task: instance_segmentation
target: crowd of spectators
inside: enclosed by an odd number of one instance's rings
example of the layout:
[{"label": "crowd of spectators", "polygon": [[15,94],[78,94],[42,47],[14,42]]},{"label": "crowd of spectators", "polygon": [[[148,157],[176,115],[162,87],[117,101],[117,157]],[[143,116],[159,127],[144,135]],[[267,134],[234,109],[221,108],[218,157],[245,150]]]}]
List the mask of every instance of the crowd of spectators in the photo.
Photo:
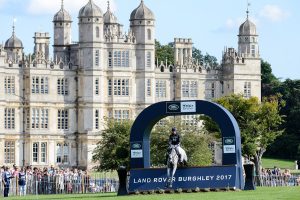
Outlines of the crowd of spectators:
[{"label": "crowd of spectators", "polygon": [[20,169],[14,165],[12,168],[7,167],[3,166],[0,170],[0,190],[2,194],[6,197],[9,195],[20,195],[20,196],[28,194],[50,194],[73,193],[103,192],[113,192],[116,190],[117,182],[115,179],[107,179],[102,177],[90,176],[88,171],[75,168],[58,168],[53,166],[41,168],[28,166],[29,167],[21,167]]},{"label": "crowd of spectators", "polygon": [[259,178],[260,178],[260,185],[263,186],[269,186],[273,187],[278,186],[299,186],[300,184],[300,176],[294,175],[292,175],[289,169],[286,169],[282,170],[279,168],[275,166],[274,167],[273,169],[268,169],[262,168],[260,177],[256,177]]}]

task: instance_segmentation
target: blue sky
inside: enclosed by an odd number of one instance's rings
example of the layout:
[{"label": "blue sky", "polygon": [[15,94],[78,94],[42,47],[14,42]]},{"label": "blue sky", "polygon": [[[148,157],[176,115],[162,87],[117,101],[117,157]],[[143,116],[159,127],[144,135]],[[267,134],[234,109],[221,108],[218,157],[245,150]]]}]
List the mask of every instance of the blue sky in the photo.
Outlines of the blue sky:
[{"label": "blue sky", "polygon": [[[199,49],[204,53],[208,53],[215,56],[220,60],[222,52],[225,46],[237,48],[237,38],[239,25],[246,19],[247,0],[144,0],[146,5],[153,11],[156,17],[156,38],[163,44],[173,41],[174,37],[192,38],[195,47]],[[256,24],[259,37],[260,51],[261,57],[272,65],[273,73],[278,77],[284,79],[288,78],[295,79],[300,79],[300,65],[298,59],[300,56],[300,28],[299,24],[300,20],[300,0],[249,0],[250,19]],[[33,50],[33,36],[36,31],[50,32],[52,45],[53,39],[53,27],[52,20],[54,15],[60,8],[61,0],[0,0],[0,42],[4,43],[11,35],[13,19],[16,18],[16,34],[22,40],[26,53],[31,53]],[[110,0],[112,9],[119,20],[124,26],[124,31],[128,31],[129,18],[130,14],[139,4],[141,0]],[[78,38],[77,17],[79,9],[86,4],[89,0],[64,0],[64,7],[72,15],[73,21],[72,28],[73,26],[72,40],[77,42]],[[104,13],[106,10],[107,0],[94,0],[94,2],[102,8]]]}]

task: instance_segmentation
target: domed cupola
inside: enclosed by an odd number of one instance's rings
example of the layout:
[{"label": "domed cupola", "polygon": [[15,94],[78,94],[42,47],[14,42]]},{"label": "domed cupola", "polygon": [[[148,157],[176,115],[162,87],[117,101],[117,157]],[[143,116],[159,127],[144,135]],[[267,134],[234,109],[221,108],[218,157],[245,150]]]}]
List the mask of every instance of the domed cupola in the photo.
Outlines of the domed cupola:
[{"label": "domed cupola", "polygon": [[155,20],[155,17],[152,11],[144,4],[144,0],[141,0],[141,2],[139,6],[134,10],[132,12],[130,16],[130,21],[137,20]]},{"label": "domed cupola", "polygon": [[240,25],[239,30],[239,35],[257,35],[256,29],[256,25],[253,23],[247,18],[245,22],[244,23]]},{"label": "domed cupola", "polygon": [[248,16],[249,14],[248,8],[247,10],[247,17],[245,22],[240,25],[239,29],[239,33],[238,38],[239,36],[238,45],[238,53],[243,56],[246,57],[248,57],[259,58],[259,54],[258,35],[256,29],[256,25],[250,21]]},{"label": "domed cupola", "polygon": [[105,24],[117,24],[118,22],[118,20],[116,16],[111,12],[110,7],[109,0],[108,3],[108,7],[106,13],[104,14],[103,19]]},{"label": "domed cupola", "polygon": [[64,8],[63,4],[63,0],[62,0],[61,9],[54,15],[53,22],[72,22],[72,20],[71,16]]},{"label": "domed cupola", "polygon": [[101,9],[92,1],[94,0],[89,0],[89,1],[85,6],[80,9],[78,17],[80,18],[93,17],[103,17],[103,13]]},{"label": "domed cupola", "polygon": [[13,31],[12,35],[5,43],[5,44],[4,48],[7,49],[23,49],[23,45],[21,40],[18,38],[17,37],[15,34],[15,27],[13,24]]}]

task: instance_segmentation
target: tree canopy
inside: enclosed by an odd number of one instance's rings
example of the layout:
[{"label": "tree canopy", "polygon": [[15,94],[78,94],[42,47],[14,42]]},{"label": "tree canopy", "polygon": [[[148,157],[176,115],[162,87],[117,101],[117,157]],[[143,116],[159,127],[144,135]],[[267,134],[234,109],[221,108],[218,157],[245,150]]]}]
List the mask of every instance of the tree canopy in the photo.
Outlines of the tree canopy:
[{"label": "tree canopy", "polygon": [[286,102],[286,106],[281,109],[280,113],[285,116],[285,123],[282,124],[282,128],[285,129],[284,134],[277,139],[270,147],[267,152],[268,155],[274,155],[278,157],[284,158],[295,159],[300,159],[300,125],[299,121],[300,117],[300,80],[294,80],[288,79],[276,86],[272,87],[272,93],[278,93],[282,95],[281,98]]},{"label": "tree canopy", "polygon": [[[256,165],[257,169],[260,169],[262,156],[266,150],[269,145],[273,143],[276,138],[281,135],[283,131],[280,126],[283,122],[282,116],[279,113],[279,111],[284,104],[284,102],[279,101],[277,97],[275,96],[268,98],[263,99],[263,102],[260,102],[256,97],[252,97],[248,99],[244,99],[242,95],[231,95],[215,100],[217,103],[222,105],[231,112],[237,121],[239,125],[241,133],[242,145],[242,151],[243,155],[247,155],[249,157],[253,157]],[[216,125],[212,125],[216,123],[206,118],[204,125],[206,129],[215,128],[212,130],[216,131]]]},{"label": "tree canopy", "polygon": [[98,143],[96,148],[94,149],[93,156],[93,161],[98,163],[97,169],[101,171],[117,170],[120,166],[124,166],[129,167],[129,147],[130,149],[129,142],[130,130],[132,125],[132,121],[127,121],[119,122],[115,120],[109,119],[111,120],[106,120],[106,126],[105,130],[103,130],[101,134],[102,138]]}]

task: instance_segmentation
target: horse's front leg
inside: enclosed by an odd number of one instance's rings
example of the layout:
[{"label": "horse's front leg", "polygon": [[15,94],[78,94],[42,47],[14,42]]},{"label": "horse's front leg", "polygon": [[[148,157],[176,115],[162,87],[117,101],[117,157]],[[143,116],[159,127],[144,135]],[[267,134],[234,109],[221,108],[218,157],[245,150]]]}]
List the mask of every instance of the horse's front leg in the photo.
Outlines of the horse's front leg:
[{"label": "horse's front leg", "polygon": [[175,164],[173,167],[171,176],[170,181],[169,187],[171,188],[172,186],[173,181],[174,177],[177,167]]},{"label": "horse's front leg", "polygon": [[170,168],[171,167],[167,166],[167,174],[166,187],[169,187],[170,177],[171,176],[170,172]]}]

